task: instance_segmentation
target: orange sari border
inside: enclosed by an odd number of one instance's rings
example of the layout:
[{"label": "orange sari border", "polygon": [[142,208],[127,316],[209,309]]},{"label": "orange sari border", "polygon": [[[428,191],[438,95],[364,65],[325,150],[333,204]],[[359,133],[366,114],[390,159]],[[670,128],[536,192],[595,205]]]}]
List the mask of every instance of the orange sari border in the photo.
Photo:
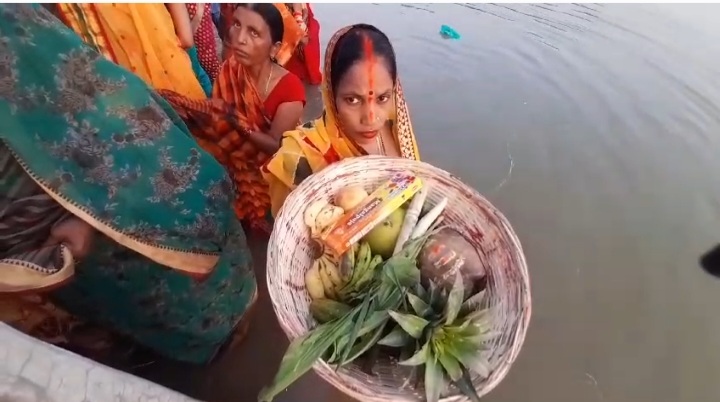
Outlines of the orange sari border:
[{"label": "orange sari border", "polygon": [[59,3],[56,5],[59,16],[64,23],[79,35],[80,35],[84,42],[92,46],[107,58],[113,62],[117,63],[115,55],[100,21],[98,15],[96,5],[91,3]]}]

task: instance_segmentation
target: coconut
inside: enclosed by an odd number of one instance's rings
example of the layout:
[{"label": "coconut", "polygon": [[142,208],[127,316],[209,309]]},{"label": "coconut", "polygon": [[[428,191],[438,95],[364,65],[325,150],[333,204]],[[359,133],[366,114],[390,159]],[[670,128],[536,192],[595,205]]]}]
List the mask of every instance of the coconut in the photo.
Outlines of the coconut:
[{"label": "coconut", "polygon": [[458,271],[463,279],[466,295],[472,294],[484,286],[486,271],[478,253],[474,246],[468,242],[464,236],[452,228],[444,228],[430,237],[422,249],[418,260],[422,278],[425,282],[431,281],[449,291],[453,286]]}]

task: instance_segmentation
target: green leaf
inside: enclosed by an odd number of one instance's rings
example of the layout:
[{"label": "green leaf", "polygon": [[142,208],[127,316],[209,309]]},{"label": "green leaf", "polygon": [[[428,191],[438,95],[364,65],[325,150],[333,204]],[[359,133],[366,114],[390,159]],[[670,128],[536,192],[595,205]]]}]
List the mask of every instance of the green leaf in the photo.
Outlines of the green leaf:
[{"label": "green leaf", "polygon": [[347,359],[343,362],[343,366],[353,361],[359,357],[377,343],[381,336],[386,325],[382,325],[376,329],[374,333],[365,335],[361,339],[357,344],[353,346],[349,355]]},{"label": "green leaf", "polygon": [[429,342],[426,342],[419,351],[414,354],[413,356],[406,360],[398,362],[399,365],[408,366],[418,366],[423,364],[427,362],[429,350]]},{"label": "green leaf", "polygon": [[349,334],[343,334],[335,343],[335,347],[330,357],[327,361],[330,364],[338,364],[340,361],[341,354],[345,349],[353,345],[348,345],[349,339]]},{"label": "green leaf", "polygon": [[261,391],[258,400],[262,402],[271,402],[275,396],[284,390],[304,374],[311,369],[312,365],[327,351],[340,336],[349,330],[352,323],[351,319],[343,319],[330,323],[321,325],[293,341],[289,346],[284,355],[272,384]]},{"label": "green leaf", "polygon": [[412,341],[412,339],[401,327],[397,327],[387,335],[378,341],[377,343],[384,346],[393,347],[401,347],[406,345]]},{"label": "green leaf", "polygon": [[390,316],[411,336],[417,339],[421,336],[423,331],[429,322],[422,318],[418,317],[414,315],[405,314],[393,311],[389,311]]},{"label": "green leaf", "polygon": [[387,261],[386,262],[383,271],[383,280],[392,284],[398,287],[406,287],[413,288],[420,280],[420,272],[415,261],[405,258],[396,258],[394,257]]},{"label": "green leaf", "polygon": [[480,402],[480,397],[479,397],[475,388],[471,381],[470,376],[467,370],[463,369],[463,373],[461,378],[459,380],[454,382],[458,389],[472,402]]},{"label": "green leaf", "polygon": [[455,280],[452,288],[449,294],[447,302],[445,311],[446,319],[445,321],[446,325],[450,325],[454,322],[458,315],[460,311],[462,305],[464,294],[464,285],[462,277],[459,272],[456,272]]},{"label": "green leaf", "polygon": [[447,353],[440,353],[436,355],[439,361],[449,376],[452,381],[456,381],[460,379],[462,375],[462,370],[460,364],[451,354]]},{"label": "green leaf", "polygon": [[487,359],[487,354],[470,342],[458,342],[456,341],[451,344],[447,351],[452,355],[466,368],[485,378],[490,375],[489,363]]},{"label": "green leaf", "polygon": [[415,287],[415,292],[419,298],[420,298],[424,301],[429,301],[429,295],[422,284],[418,283]]},{"label": "green leaf", "polygon": [[471,322],[475,324],[489,324],[490,320],[489,319],[492,314],[492,309],[488,308],[486,309],[476,310],[468,312],[463,318],[464,322]]},{"label": "green leaf", "polygon": [[349,340],[343,351],[340,354],[341,358],[340,361],[339,366],[345,365],[349,356],[351,352],[352,347],[355,343],[359,336],[359,332],[362,328],[368,315],[372,299],[367,297],[360,306],[360,310],[355,320],[350,333]]},{"label": "green leaf", "polygon": [[425,382],[424,382],[426,393],[426,402],[438,402],[443,386],[443,374],[441,366],[438,363],[435,356],[428,356],[425,366]]},{"label": "green leaf", "polygon": [[361,329],[359,330],[358,335],[359,337],[371,332],[388,321],[390,318],[389,314],[384,309],[380,311],[375,311],[369,314],[366,319]]},{"label": "green leaf", "polygon": [[429,286],[430,300],[430,304],[432,308],[437,308],[439,304],[441,296],[441,289],[432,281],[430,281]]},{"label": "green leaf", "polygon": [[477,310],[483,307],[485,300],[486,292],[487,291],[483,290],[471,296],[463,302],[461,310],[464,312]]},{"label": "green leaf", "polygon": [[415,312],[418,316],[423,317],[427,315],[432,312],[428,304],[427,304],[421,299],[417,296],[411,293],[408,293],[407,296],[409,302]]},{"label": "green leaf", "polygon": [[491,331],[481,332],[480,334],[473,337],[469,338],[469,342],[470,341],[477,344],[482,344],[493,340],[498,337],[503,335],[502,331],[497,331],[489,330]]}]

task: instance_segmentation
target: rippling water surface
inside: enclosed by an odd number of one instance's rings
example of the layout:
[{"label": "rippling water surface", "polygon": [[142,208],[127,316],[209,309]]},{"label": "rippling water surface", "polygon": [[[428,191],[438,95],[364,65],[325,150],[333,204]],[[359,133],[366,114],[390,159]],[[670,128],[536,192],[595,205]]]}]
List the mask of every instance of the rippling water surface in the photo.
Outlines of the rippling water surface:
[{"label": "rippling water surface", "polygon": [[[720,401],[720,282],[701,272],[697,257],[720,241],[720,29],[718,5],[631,5],[387,4],[315,5],[324,45],[336,29],[355,22],[373,23],[390,35],[398,55],[401,76],[424,160],[457,174],[491,199],[509,218],[525,247],[533,286],[533,320],[522,352],[507,379],[484,400],[491,402],[711,402]],[[160,363],[136,371],[201,399],[223,401],[253,401],[259,388],[270,380],[286,342],[264,297],[248,343],[210,369],[199,371]],[[278,399],[282,401],[339,401],[344,399],[311,374]],[[441,24],[448,24],[462,34],[460,41],[443,40],[438,33]]]}]

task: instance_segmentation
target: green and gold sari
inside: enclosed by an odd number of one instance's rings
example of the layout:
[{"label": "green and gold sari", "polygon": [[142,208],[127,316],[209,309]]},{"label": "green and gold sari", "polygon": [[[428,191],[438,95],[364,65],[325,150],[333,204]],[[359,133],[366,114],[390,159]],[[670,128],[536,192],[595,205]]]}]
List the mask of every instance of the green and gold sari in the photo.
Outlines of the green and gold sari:
[{"label": "green and gold sari", "polygon": [[[201,363],[209,361],[237,329],[256,295],[256,285],[245,237],[232,209],[233,189],[224,167],[200,148],[173,109],[140,78],[100,55],[40,5],[4,4],[0,6],[0,220],[0,319],[51,343],[71,342],[72,329],[85,323],[95,323],[127,336],[159,353],[180,360]],[[69,217],[78,218],[94,228],[96,239],[90,254],[78,262],[64,245],[45,242],[53,227]]]}]

